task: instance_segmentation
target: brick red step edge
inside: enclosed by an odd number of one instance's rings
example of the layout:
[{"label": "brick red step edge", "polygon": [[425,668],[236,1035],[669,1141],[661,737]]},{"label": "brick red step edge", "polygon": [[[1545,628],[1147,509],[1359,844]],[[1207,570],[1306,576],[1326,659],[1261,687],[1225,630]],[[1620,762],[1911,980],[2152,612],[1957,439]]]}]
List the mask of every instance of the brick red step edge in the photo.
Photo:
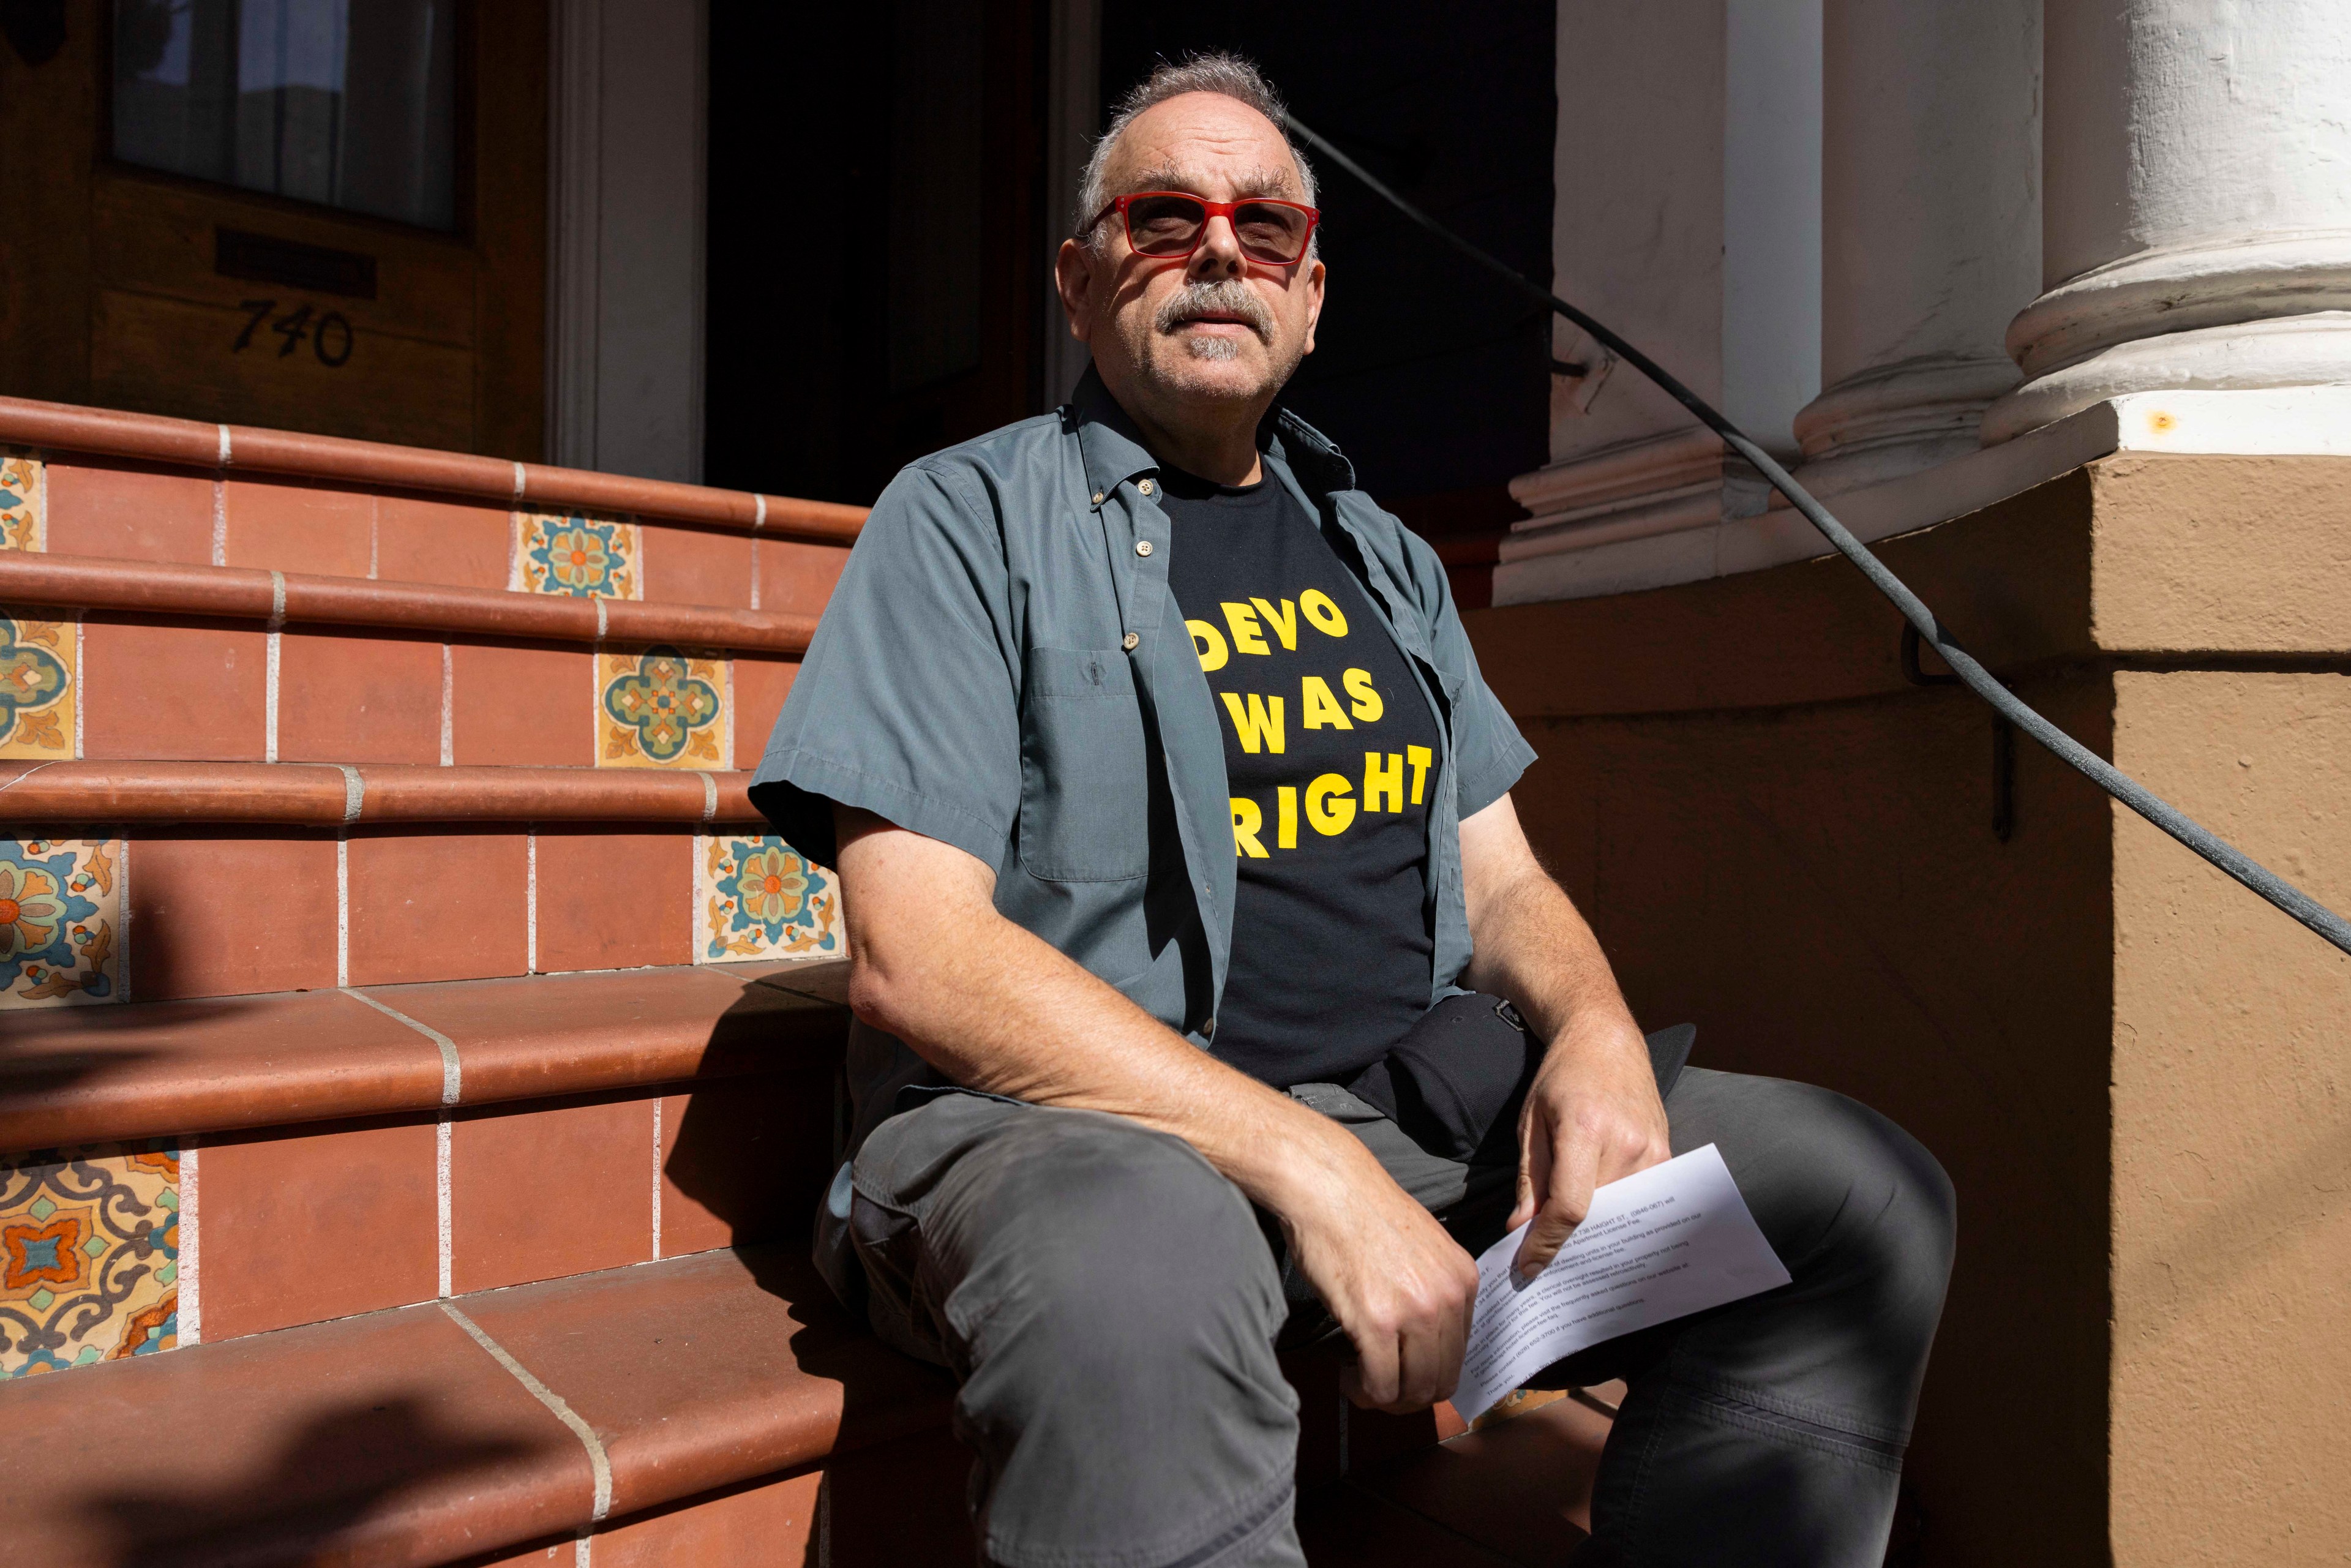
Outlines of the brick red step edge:
[{"label": "brick red step edge", "polygon": [[7,1518],[9,1560],[74,1568],[170,1561],[219,1565],[335,1562],[420,1568],[560,1534],[938,1426],[954,1393],[945,1375],[885,1349],[846,1318],[794,1246],[714,1252],[0,1383],[0,1518]]},{"label": "brick red step edge", "polygon": [[251,472],[499,500],[519,508],[578,507],[841,544],[854,540],[867,513],[864,507],[524,463],[474,455],[256,427],[209,423],[138,413],[0,396],[0,440],[25,445],[161,462],[201,470]]},{"label": "brick red step edge", "polygon": [[671,967],[0,1013],[0,1152],[415,1112],[776,1071],[836,1058],[847,1033],[845,961]]}]

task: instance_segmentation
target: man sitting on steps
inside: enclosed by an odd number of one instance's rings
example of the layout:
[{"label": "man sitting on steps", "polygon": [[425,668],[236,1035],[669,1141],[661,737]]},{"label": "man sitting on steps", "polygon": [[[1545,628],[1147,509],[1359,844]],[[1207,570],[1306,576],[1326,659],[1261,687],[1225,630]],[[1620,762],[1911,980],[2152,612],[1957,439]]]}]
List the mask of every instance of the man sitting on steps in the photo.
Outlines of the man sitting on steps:
[{"label": "man sitting on steps", "polygon": [[1792,1284],[1595,1347],[1552,1369],[1551,1385],[1626,1379],[1580,1563],[1876,1565],[1885,1551],[1902,1457],[1952,1257],[1953,1195],[1935,1159],[1884,1117],[1821,1088],[1680,1067],[1687,1036],[1644,1041],[1590,929],[1529,850],[1508,792],[1533,756],[1479,674],[1437,555],[1358,490],[1340,453],[1275,400],[1313,341],[1324,286],[1311,171],[1284,139],[1272,90],[1247,62],[1214,56],[1159,69],[1123,102],[1088,168],[1079,230],[1057,258],[1061,303],[1094,362],[1069,406],[914,463],[880,497],[831,602],[758,771],[753,798],[803,854],[839,869],[852,941],[852,1151],[820,1218],[819,1264],[886,1341],[958,1376],[955,1428],[978,1457],[973,1495],[985,1554],[1009,1568],[1186,1568],[1301,1562],[1292,1515],[1298,1402],[1276,1365],[1275,1342],[1333,1321],[1353,1344],[1353,1398],[1400,1413],[1447,1397],[1458,1375],[1480,1250],[1531,1214],[1521,1268],[1547,1262],[1604,1183],[1716,1143]]}]

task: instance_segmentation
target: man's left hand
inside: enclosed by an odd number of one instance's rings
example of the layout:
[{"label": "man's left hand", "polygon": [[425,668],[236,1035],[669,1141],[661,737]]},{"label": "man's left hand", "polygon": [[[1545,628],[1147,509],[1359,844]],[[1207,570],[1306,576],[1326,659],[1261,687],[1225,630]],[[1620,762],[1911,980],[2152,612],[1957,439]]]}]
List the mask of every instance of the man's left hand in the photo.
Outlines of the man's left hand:
[{"label": "man's left hand", "polygon": [[1562,1030],[1550,1048],[1529,1091],[1519,1126],[1520,1154],[1517,1202],[1508,1222],[1510,1229],[1533,1218],[1513,1266],[1530,1278],[1548,1265],[1566,1239],[1587,1217],[1595,1188],[1671,1158],[1667,1118],[1657,1091],[1646,1040],[1629,1017],[1619,1015],[1579,1019]]}]

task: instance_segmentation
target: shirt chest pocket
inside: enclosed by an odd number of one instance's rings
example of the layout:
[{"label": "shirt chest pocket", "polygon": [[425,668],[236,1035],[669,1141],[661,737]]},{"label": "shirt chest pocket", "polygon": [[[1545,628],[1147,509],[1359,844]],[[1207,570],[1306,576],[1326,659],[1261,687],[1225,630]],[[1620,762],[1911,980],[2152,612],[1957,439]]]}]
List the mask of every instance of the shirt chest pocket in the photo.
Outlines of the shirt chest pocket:
[{"label": "shirt chest pocket", "polygon": [[1146,747],[1143,717],[1127,656],[1118,650],[1030,649],[1022,705],[1022,788],[1018,846],[1024,868],[1038,878],[1064,882],[1107,882],[1142,878],[1149,870]]}]

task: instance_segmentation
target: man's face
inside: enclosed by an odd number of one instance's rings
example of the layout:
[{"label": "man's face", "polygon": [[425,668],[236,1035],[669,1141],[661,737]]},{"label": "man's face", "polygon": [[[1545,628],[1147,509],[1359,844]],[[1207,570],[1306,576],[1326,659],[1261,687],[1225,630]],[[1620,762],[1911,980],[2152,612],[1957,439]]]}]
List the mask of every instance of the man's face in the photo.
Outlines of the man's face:
[{"label": "man's face", "polygon": [[[1092,246],[1065,242],[1056,266],[1060,289],[1075,335],[1086,341],[1107,386],[1123,402],[1142,403],[1160,423],[1174,423],[1235,404],[1267,403],[1313,347],[1313,329],[1322,303],[1323,267],[1310,256],[1285,266],[1253,260],[1242,252],[1228,218],[1211,218],[1197,249],[1187,258],[1155,258],[1136,255],[1115,212],[1099,225]],[[1279,130],[1259,112],[1219,93],[1186,93],[1155,106],[1130,123],[1113,149],[1104,186],[1111,197],[1143,191],[1178,191],[1223,203],[1258,195],[1301,202],[1304,194],[1290,149]]]}]

